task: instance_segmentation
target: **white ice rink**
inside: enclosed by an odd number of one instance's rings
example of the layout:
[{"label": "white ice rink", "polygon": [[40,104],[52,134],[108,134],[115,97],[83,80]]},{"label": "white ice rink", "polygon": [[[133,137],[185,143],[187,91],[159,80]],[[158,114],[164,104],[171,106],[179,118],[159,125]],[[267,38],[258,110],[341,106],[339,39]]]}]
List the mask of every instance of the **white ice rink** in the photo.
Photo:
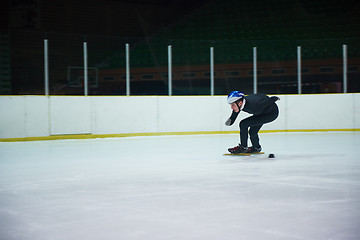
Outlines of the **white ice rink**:
[{"label": "white ice rink", "polygon": [[[207,135],[185,136],[142,137],[84,140],[68,140],[4,143],[0,143],[0,240],[7,240],[226,240],[293,240],[297,239],[320,240],[360,240],[360,132],[355,132],[318,133],[298,133],[260,134],[261,143],[266,154],[253,156],[223,156],[227,148],[235,146],[239,139],[238,135]],[[274,159],[266,158],[270,152],[276,154]]]}]

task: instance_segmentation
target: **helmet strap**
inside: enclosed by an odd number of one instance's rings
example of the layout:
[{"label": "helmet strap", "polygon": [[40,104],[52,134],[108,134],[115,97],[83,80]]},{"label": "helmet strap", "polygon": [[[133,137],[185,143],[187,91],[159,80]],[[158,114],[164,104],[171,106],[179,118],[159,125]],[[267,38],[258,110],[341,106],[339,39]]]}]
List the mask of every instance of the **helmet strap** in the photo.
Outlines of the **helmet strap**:
[{"label": "helmet strap", "polygon": [[243,101],[244,98],[242,96],[242,98],[238,100],[235,102],[239,109],[240,112],[241,110],[241,109],[238,103],[241,101]]},{"label": "helmet strap", "polygon": [[239,104],[240,100],[237,100],[235,103],[239,109],[240,111],[240,107]]}]

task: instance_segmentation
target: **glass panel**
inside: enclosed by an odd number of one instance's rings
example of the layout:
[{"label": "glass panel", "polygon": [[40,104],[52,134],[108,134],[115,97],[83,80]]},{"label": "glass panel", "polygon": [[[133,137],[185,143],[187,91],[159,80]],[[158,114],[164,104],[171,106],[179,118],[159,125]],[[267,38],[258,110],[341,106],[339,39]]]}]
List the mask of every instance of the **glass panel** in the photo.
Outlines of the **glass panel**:
[{"label": "glass panel", "polygon": [[257,74],[258,78],[258,93],[271,94],[293,94],[298,92],[297,81],[297,46],[293,41],[281,40],[264,41],[257,41],[257,58],[258,62],[257,66],[258,72]]},{"label": "glass panel", "polygon": [[252,77],[253,65],[252,66],[253,58],[253,54],[252,49],[253,45],[251,42],[243,40],[242,41],[232,40],[226,40],[224,41],[217,41],[214,43],[215,61],[215,94],[221,94],[226,95],[232,91],[236,90],[243,91],[246,93],[253,93],[253,81]]},{"label": "glass panel", "polygon": [[79,35],[70,35],[51,33],[47,35],[49,51],[49,89],[50,95],[85,95],[84,86],[84,69],[83,71],[84,62],[83,47],[84,37]]},{"label": "glass panel", "polygon": [[301,41],[302,51],[302,84],[303,82],[302,93],[342,93],[342,86],[343,79],[342,70],[342,41],[329,39],[316,40],[310,39],[312,40],[305,40]]},{"label": "glass panel", "polygon": [[11,64],[11,54],[10,49],[11,51],[10,42],[10,34],[7,32],[0,32],[0,95],[11,95],[13,89],[12,85]]},{"label": "glass panel", "polygon": [[172,95],[210,95],[210,47],[214,47],[214,87],[216,95],[225,95],[234,90],[240,90],[248,94],[253,93],[253,47],[257,47],[257,92],[268,94],[294,94],[298,93],[297,78],[297,46],[301,46],[302,71],[302,93],[343,93],[343,44],[347,44],[348,62],[347,74],[348,82],[348,92],[360,92],[360,38],[310,39],[296,40],[289,38],[278,40],[265,39],[260,40],[246,39],[221,39],[222,35],[214,35],[215,40],[205,40],[196,38],[210,38],[205,32],[198,36],[191,27],[187,27],[184,31],[184,38],[170,39],[160,32],[156,38],[141,39],[99,36],[86,36],[71,34],[45,33],[32,31],[13,30],[1,33],[2,58],[0,94],[45,94],[44,83],[44,39],[48,39],[49,65],[49,91],[51,95],[84,95],[84,60],[83,43],[87,42],[89,95],[126,95],[126,59],[125,44],[130,43],[130,95],[168,95],[168,46],[172,45]]},{"label": "glass panel", "polygon": [[[126,67],[125,48],[125,44],[129,43],[131,48],[132,41],[114,37],[88,36],[86,39],[87,43],[88,57],[88,67],[89,95],[126,95]],[[75,68],[73,72],[77,72]],[[82,78],[81,74],[79,78]]]},{"label": "glass panel", "polygon": [[174,95],[210,95],[210,46],[211,46],[209,41],[195,40],[190,41],[186,40],[178,40],[173,42],[173,61],[174,65],[173,70],[173,89]]},{"label": "glass panel", "polygon": [[347,71],[348,83],[348,92],[352,93],[356,92],[360,92],[360,39],[358,38],[359,39],[355,39],[344,41],[347,45],[348,59],[348,67]]},{"label": "glass panel", "polygon": [[16,95],[21,94],[19,95],[37,94],[41,95],[45,94],[44,85],[44,54],[43,56],[44,48],[44,35],[43,33],[27,31],[14,31],[9,32],[9,50],[11,54],[10,58],[11,68],[11,94]]}]

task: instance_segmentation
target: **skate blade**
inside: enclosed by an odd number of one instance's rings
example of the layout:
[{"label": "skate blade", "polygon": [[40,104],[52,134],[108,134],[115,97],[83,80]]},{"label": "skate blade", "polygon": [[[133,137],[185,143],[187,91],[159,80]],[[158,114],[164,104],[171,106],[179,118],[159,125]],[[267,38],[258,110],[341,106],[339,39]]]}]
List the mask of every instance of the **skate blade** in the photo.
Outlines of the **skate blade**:
[{"label": "skate blade", "polygon": [[226,156],[247,156],[259,154],[264,154],[264,152],[258,152],[254,153],[234,153],[236,154],[226,153],[222,155]]}]

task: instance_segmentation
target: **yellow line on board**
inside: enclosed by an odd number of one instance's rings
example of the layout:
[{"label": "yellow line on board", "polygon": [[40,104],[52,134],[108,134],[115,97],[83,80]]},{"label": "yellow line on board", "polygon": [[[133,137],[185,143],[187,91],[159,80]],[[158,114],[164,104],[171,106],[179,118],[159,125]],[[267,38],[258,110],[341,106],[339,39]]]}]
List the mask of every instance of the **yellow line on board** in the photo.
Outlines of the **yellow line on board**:
[{"label": "yellow line on board", "polygon": [[[178,97],[214,97],[211,95],[174,95],[170,96],[166,95],[133,95],[129,96],[125,95],[90,95],[86,96],[78,95],[1,95],[0,97],[27,97],[25,96],[34,97],[32,96],[41,97],[128,97]],[[284,95],[282,96],[288,95],[293,96],[312,95],[356,95],[360,94],[360,93],[308,93],[296,94],[298,93],[290,94],[284,94],[270,93],[266,95],[280,95],[278,96]],[[213,95],[216,97],[225,97],[228,95]]]},{"label": "yellow line on board", "polygon": [[[162,132],[140,133],[134,133],[112,134],[70,134],[60,135],[44,136],[34,137],[12,138],[0,138],[0,142],[12,142],[33,141],[55,140],[78,139],[84,139],[107,138],[118,138],[125,137],[148,136],[160,136],[183,135],[196,135],[219,134],[238,134],[240,131],[194,131],[192,132]],[[335,132],[348,131],[346,132],[353,131],[360,131],[360,129],[290,129],[288,130],[261,130],[260,133],[282,133],[305,132]]]}]

